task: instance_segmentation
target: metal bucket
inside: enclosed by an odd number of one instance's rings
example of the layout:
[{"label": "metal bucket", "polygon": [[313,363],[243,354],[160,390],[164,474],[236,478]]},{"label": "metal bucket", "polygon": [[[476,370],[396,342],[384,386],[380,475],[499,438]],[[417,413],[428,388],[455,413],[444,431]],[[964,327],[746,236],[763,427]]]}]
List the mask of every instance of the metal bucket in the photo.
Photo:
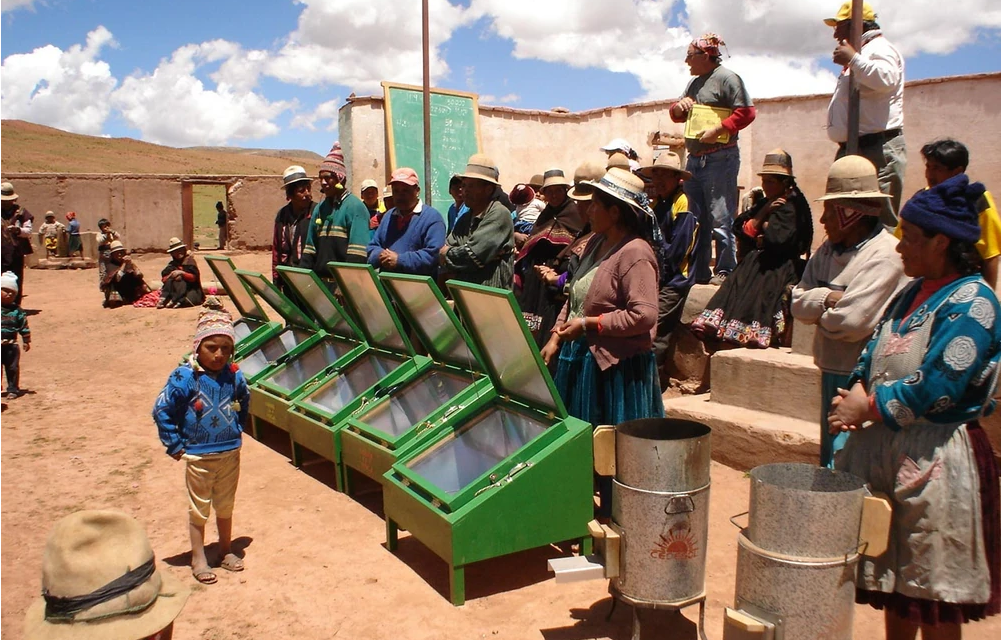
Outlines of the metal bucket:
[{"label": "metal bucket", "polygon": [[616,473],[612,493],[612,520],[621,537],[620,570],[614,586],[621,597],[636,604],[659,605],[689,600],[703,594],[709,510],[710,478],[710,427],[690,421],[663,419],[645,419],[622,423],[616,427]]},{"label": "metal bucket", "polygon": [[[859,557],[856,553],[828,558],[803,558],[771,553],[753,544],[743,531],[739,535],[735,607],[762,620],[774,623],[784,640],[852,640],[856,569]],[[730,640],[727,627],[724,640]]]},{"label": "metal bucket", "polygon": [[809,558],[832,558],[857,550],[864,497],[868,494],[863,480],[851,474],[799,463],[780,463],[760,466],[750,471],[751,485],[748,529],[747,533],[749,542],[772,553]]}]

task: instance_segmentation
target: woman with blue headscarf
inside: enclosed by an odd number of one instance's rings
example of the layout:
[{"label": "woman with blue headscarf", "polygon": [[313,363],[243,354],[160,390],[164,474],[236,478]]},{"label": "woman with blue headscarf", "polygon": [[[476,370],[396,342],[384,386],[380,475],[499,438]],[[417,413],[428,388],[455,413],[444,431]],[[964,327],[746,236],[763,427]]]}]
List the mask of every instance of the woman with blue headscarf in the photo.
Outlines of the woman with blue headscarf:
[{"label": "woman with blue headscarf", "polygon": [[850,390],[840,389],[832,404],[829,420],[830,432],[851,431],[845,448],[836,455],[835,467],[866,479],[872,490],[886,494],[892,502],[892,528],[887,551],[879,557],[863,557],[859,568],[857,601],[885,610],[886,637],[911,640],[921,628],[924,638],[961,638],[960,624],[1000,612],[999,473],[986,437],[977,420],[992,409],[1000,359],[1000,305],[995,293],[980,277],[980,257],[974,245],[981,233],[974,204],[984,191],[982,184],[970,184],[963,174],[917,194],[901,209],[902,238],[897,248],[906,275],[915,278],[890,303],[849,380]]}]

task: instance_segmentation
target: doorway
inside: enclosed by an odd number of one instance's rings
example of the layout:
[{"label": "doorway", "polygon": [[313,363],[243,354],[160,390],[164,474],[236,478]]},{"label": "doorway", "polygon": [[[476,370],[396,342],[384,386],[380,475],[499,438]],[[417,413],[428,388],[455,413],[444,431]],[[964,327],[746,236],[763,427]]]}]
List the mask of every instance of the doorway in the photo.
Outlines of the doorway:
[{"label": "doorway", "polygon": [[225,184],[202,184],[191,184],[192,212],[192,238],[193,248],[204,250],[214,250],[218,247],[219,237],[219,228],[216,223],[217,217],[216,202],[222,202],[225,209],[227,204],[227,192]]}]

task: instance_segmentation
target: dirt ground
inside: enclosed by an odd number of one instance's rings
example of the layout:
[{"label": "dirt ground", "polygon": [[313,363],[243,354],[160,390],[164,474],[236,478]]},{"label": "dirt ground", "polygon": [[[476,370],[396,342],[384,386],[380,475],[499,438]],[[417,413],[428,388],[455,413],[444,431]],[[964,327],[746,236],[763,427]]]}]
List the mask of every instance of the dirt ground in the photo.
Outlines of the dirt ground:
[{"label": "dirt ground", "polygon": [[[81,508],[119,508],[145,523],[162,568],[191,584],[194,592],[176,624],[177,639],[326,638],[371,639],[485,638],[567,640],[630,638],[630,608],[619,605],[608,622],[611,600],[604,581],[557,585],[547,571],[547,559],[568,554],[558,547],[547,547],[477,564],[467,570],[467,604],[459,608],[449,604],[446,564],[403,532],[398,553],[387,552],[378,490],[351,499],[333,490],[333,467],[326,463],[294,468],[278,431],[262,443],[245,438],[234,528],[237,545],[246,555],[247,570],[239,575],[220,571],[217,585],[200,586],[190,576],[183,466],[164,454],[150,416],[151,404],[179,357],[189,349],[197,310],[101,309],[96,271],[31,271],[27,274],[25,307],[38,312],[30,317],[34,348],[22,357],[22,385],[29,393],[9,403],[2,415],[2,639],[21,638],[25,609],[39,595],[41,553],[47,535],[56,519]],[[706,577],[708,638],[721,638],[723,608],[733,602],[737,532],[727,518],[747,510],[748,482],[741,473],[715,463],[712,470],[710,529]],[[685,619],[663,614],[642,616],[645,638],[695,638],[696,609],[689,609]],[[881,638],[881,614],[858,605],[854,624],[857,638]],[[968,639],[1000,638],[1000,617],[966,627]],[[268,254],[235,255],[237,267],[268,271]],[[136,258],[146,273],[156,275],[167,259],[162,255]]]}]

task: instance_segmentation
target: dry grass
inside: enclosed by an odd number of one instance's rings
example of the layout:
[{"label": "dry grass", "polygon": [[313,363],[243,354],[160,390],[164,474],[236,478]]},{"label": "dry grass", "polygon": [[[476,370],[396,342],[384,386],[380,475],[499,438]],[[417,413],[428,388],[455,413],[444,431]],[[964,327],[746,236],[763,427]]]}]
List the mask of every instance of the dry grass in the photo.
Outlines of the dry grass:
[{"label": "dry grass", "polygon": [[250,175],[280,175],[287,166],[297,163],[311,168],[318,164],[322,157],[312,152],[301,150],[259,150],[235,148],[203,148],[180,149],[142,142],[129,138],[105,138],[69,133],[53,128],[17,120],[3,120],[0,124],[0,164],[4,173],[102,173],[210,175],[215,174]]}]

